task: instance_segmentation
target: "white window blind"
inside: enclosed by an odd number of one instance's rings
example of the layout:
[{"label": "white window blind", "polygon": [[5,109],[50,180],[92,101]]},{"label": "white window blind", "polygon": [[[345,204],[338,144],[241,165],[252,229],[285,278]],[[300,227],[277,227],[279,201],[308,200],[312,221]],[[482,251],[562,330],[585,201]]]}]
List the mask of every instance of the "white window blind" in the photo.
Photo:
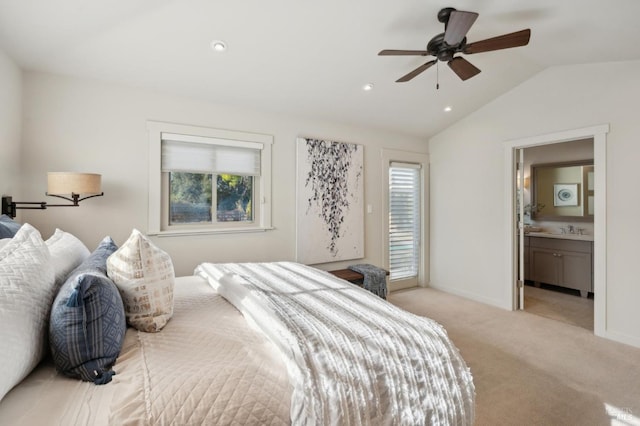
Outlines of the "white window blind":
[{"label": "white window blind", "polygon": [[250,176],[259,176],[261,172],[261,154],[262,144],[245,142],[240,146],[232,146],[224,141],[212,138],[196,137],[184,135],[163,134],[161,144],[161,168],[163,172],[178,172],[230,174]]},{"label": "white window blind", "polygon": [[391,280],[404,279],[418,276],[420,263],[421,205],[420,192],[420,165],[394,162],[390,164],[389,173],[389,263]]}]

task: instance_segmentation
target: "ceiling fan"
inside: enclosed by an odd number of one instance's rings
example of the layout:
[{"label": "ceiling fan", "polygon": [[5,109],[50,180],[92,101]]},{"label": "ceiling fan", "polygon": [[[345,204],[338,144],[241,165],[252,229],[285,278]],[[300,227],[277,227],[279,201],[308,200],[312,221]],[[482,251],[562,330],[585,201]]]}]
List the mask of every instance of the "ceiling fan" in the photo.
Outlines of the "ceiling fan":
[{"label": "ceiling fan", "polygon": [[445,32],[437,35],[429,41],[425,50],[382,50],[377,54],[381,56],[433,56],[437,58],[424,64],[400,78],[395,82],[406,82],[412,79],[440,61],[446,61],[450,67],[458,76],[463,81],[475,76],[482,71],[462,57],[453,55],[458,53],[472,54],[528,45],[531,31],[527,29],[467,44],[466,34],[478,17],[478,13],[473,12],[459,11],[454,8],[448,7],[440,10],[437,16],[439,21],[445,24]]}]

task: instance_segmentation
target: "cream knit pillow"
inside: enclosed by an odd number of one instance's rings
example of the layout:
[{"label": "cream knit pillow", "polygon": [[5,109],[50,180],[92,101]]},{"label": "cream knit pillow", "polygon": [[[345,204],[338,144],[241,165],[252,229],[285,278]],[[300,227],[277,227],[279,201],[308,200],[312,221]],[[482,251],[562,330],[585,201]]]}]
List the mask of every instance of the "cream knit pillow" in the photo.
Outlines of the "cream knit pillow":
[{"label": "cream knit pillow", "polygon": [[157,247],[138,230],[134,229],[126,242],[107,259],[107,274],[117,286],[121,294],[128,323],[136,329],[146,332],[159,332],[167,323],[173,314],[173,293],[175,277],[172,261],[168,254]]},{"label": "cream knit pillow", "polygon": [[50,253],[55,276],[55,283],[56,291],[64,284],[69,274],[87,258],[91,253],[87,247],[75,236],[59,229],[56,229],[53,235],[45,241]]}]

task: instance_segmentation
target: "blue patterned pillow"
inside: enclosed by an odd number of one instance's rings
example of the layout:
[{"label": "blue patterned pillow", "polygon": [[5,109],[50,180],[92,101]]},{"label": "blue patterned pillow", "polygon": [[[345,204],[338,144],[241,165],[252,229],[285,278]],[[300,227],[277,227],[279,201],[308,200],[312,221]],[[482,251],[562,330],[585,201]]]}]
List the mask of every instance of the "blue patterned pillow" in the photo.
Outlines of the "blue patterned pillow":
[{"label": "blue patterned pillow", "polygon": [[106,237],[89,257],[73,271],[56,296],[51,313],[49,333],[50,343],[54,362],[58,371],[67,376],[93,382],[98,385],[110,382],[114,373],[112,367],[121,350],[126,328],[126,321],[122,299],[116,285],[106,276],[106,258],[118,248],[110,237]]},{"label": "blue patterned pillow", "polygon": [[19,229],[20,229],[21,225],[20,223],[14,221],[13,219],[6,215],[0,215],[0,239],[5,238],[13,238]]}]

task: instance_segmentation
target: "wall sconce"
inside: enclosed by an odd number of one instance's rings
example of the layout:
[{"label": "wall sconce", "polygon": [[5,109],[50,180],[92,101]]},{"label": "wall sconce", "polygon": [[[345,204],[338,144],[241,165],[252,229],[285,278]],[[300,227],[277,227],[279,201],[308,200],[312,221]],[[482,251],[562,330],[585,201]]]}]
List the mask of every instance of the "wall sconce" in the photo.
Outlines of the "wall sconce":
[{"label": "wall sconce", "polygon": [[[530,177],[526,176],[523,180],[524,188],[528,190],[530,186]],[[517,189],[520,189],[521,181],[522,180],[518,179],[516,181],[517,185]]]},{"label": "wall sconce", "polygon": [[48,188],[45,195],[64,199],[71,202],[71,204],[49,204],[46,202],[17,202],[13,201],[11,196],[2,196],[2,214],[6,214],[12,218],[16,216],[16,209],[38,209],[42,210],[51,207],[75,207],[79,206],[79,202],[86,199],[105,195],[101,190],[101,174],[65,172],[48,172]]}]

